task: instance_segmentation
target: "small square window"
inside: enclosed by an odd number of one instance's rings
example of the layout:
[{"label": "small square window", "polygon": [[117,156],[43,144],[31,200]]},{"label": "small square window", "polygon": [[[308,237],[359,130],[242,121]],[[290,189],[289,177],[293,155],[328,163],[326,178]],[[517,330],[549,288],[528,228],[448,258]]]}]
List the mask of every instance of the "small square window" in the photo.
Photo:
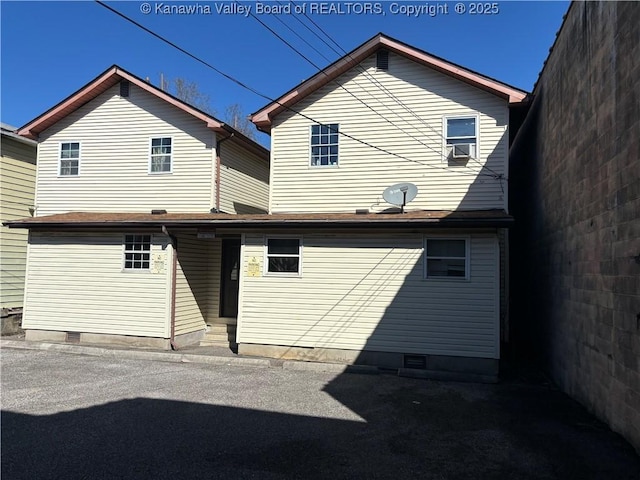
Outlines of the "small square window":
[{"label": "small square window", "polygon": [[311,147],[311,166],[338,166],[339,124],[331,124],[321,125],[311,125],[310,149]]},{"label": "small square window", "polygon": [[75,176],[79,175],[80,153],[80,142],[66,142],[60,144],[59,173],[60,176]]},{"label": "small square window", "polygon": [[150,173],[170,173],[172,170],[172,138],[168,137],[163,137],[161,138],[152,138],[151,141],[150,166]]},{"label": "small square window", "polygon": [[266,261],[267,267],[266,272],[269,274],[279,274],[300,275],[301,245],[301,240],[298,238],[268,238],[266,241]]},{"label": "small square window", "polygon": [[468,240],[464,238],[452,238],[448,239],[440,238],[427,238],[425,241],[425,274],[426,278],[436,278],[445,277],[469,279],[468,250]]},{"label": "small square window", "polygon": [[151,235],[125,235],[124,242],[124,270],[148,270],[150,267]]}]

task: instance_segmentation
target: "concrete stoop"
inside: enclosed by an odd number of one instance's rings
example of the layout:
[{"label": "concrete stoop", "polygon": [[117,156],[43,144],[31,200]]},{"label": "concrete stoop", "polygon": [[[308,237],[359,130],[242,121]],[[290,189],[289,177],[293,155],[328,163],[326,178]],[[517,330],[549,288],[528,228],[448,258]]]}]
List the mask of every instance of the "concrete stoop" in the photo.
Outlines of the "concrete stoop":
[{"label": "concrete stoop", "polygon": [[213,324],[207,325],[207,329],[204,337],[200,342],[200,346],[220,346],[233,348],[237,348],[236,337],[236,325],[222,324]]},{"label": "concrete stoop", "polygon": [[1,316],[0,321],[1,330],[0,335],[5,336],[14,335],[24,333],[21,327],[22,315],[22,308],[2,308]]}]

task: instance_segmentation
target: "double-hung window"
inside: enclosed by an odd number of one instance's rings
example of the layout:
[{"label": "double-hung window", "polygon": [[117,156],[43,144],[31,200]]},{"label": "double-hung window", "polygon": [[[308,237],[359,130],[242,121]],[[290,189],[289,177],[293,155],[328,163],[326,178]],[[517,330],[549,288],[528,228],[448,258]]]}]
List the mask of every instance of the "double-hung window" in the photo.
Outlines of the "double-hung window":
[{"label": "double-hung window", "polygon": [[339,128],[339,124],[318,124],[311,126],[310,143],[311,152],[310,153],[311,158],[310,162],[311,166],[338,166]]},{"label": "double-hung window", "polygon": [[426,278],[452,278],[469,279],[469,242],[468,238],[436,238],[425,238],[425,274]]},{"label": "double-hung window", "polygon": [[151,141],[150,167],[149,168],[150,173],[170,173],[172,170],[172,137],[159,137],[157,138],[152,138]]},{"label": "double-hung window", "polygon": [[466,116],[462,117],[449,117],[445,118],[445,127],[446,145],[450,158],[476,158],[478,150],[477,145],[477,125],[478,121],[476,116]]},{"label": "double-hung window", "polygon": [[302,247],[300,238],[272,238],[266,238],[266,250],[265,254],[266,274],[275,274],[295,276],[299,276],[301,272],[301,251]]},{"label": "double-hung window", "polygon": [[151,235],[125,235],[124,242],[124,270],[149,270],[150,266],[151,242]]},{"label": "double-hung window", "polygon": [[79,176],[80,156],[80,142],[65,142],[60,144],[59,173],[60,176]]}]

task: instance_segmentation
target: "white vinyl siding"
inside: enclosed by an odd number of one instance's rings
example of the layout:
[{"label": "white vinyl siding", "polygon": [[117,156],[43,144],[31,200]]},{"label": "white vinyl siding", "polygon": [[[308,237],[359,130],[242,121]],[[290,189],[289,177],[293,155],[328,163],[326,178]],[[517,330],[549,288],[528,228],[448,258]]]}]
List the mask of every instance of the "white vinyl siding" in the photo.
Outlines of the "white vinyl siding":
[{"label": "white vinyl siding", "polygon": [[222,142],[220,149],[221,160],[220,173],[220,208],[223,212],[245,214],[266,213],[268,209],[269,185],[269,163],[256,155],[245,150],[233,139]]},{"label": "white vinyl siding", "polygon": [[[29,209],[34,205],[36,146],[28,145],[3,135],[1,147],[0,206],[0,220],[7,221],[31,216]],[[21,229],[11,229],[0,225],[0,263],[1,267],[0,306],[4,308],[18,307],[22,306],[23,300],[28,231]]]},{"label": "white vinyl siding", "polygon": [[153,234],[151,252],[164,260],[165,269],[160,273],[142,272],[135,274],[123,270],[123,234],[39,233],[32,232],[29,245],[27,271],[28,282],[26,289],[23,328],[32,329],[127,335],[168,338],[169,312],[167,300],[171,260],[170,248],[166,237]]},{"label": "white vinyl siding", "polygon": [[[74,211],[101,211],[148,212],[153,209],[165,209],[170,212],[207,212],[213,205],[212,183],[215,161],[215,134],[201,121],[180,110],[176,107],[133,85],[127,98],[119,97],[119,86],[115,85],[75,111],[41,134],[38,156],[37,216]],[[150,138],[172,137],[172,175],[149,175],[150,151]],[[60,142],[81,141],[81,157],[80,175],[72,177],[58,176]]]},{"label": "white vinyl siding", "polygon": [[[394,352],[488,358],[499,358],[497,240],[494,234],[469,234],[470,281],[454,282],[450,280],[424,279],[423,235],[416,234],[372,235],[303,235],[304,265],[302,277],[248,276],[248,263],[251,258],[263,259],[264,235],[247,234],[243,251],[242,303],[239,317],[238,342],[289,346]],[[261,271],[266,267],[262,260]]]},{"label": "white vinyl siding", "polygon": [[[339,168],[309,168],[309,129],[314,122],[290,112],[282,112],[274,120],[272,135],[271,212],[351,212],[364,208],[381,211],[390,206],[381,199],[385,187],[401,182],[412,182],[418,186],[418,196],[407,208],[438,210],[506,208],[506,202],[500,180],[477,175],[483,168],[474,161],[449,166],[444,138],[443,117],[477,115],[478,127],[479,162],[498,174],[506,173],[508,109],[507,101],[390,52],[388,71],[375,71],[375,54],[362,62],[361,66],[414,113],[409,113],[387,94],[382,91],[357,68],[345,72],[336,80],[364,102],[381,113],[382,118],[332,82],[296,104],[295,109],[317,122],[340,124],[340,131],[391,153],[377,150],[343,135],[339,137]],[[403,160],[392,154],[409,158]]]},{"label": "white vinyl siding", "polygon": [[207,260],[210,241],[206,240],[198,240],[195,235],[179,234],[178,239],[178,259],[176,281],[176,315],[175,334],[179,335],[202,330],[206,327],[206,322],[208,302],[208,297],[215,293],[210,290]]}]

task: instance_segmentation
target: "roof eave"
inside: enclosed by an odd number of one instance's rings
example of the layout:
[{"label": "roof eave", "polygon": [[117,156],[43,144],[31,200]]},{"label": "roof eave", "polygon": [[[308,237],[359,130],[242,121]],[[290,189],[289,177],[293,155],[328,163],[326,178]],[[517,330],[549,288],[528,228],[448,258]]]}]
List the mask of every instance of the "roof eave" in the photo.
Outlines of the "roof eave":
[{"label": "roof eave", "polygon": [[33,147],[37,146],[37,142],[34,140],[10,131],[2,130],[1,135],[12,139],[16,141]]},{"label": "roof eave", "polygon": [[366,42],[298,85],[277,99],[256,112],[250,116],[251,121],[261,130],[269,131],[274,117],[301,100],[311,93],[327,84],[372,54],[380,47],[385,47],[396,53],[442,73],[488,92],[504,99],[511,104],[522,102],[528,96],[526,92],[457,65],[379,33]]},{"label": "roof eave", "polygon": [[231,229],[267,229],[271,228],[282,229],[334,229],[338,228],[359,229],[381,228],[396,229],[419,228],[508,228],[514,221],[512,217],[498,217],[481,219],[459,218],[443,218],[396,220],[346,220],[342,221],[330,220],[204,220],[148,220],[85,222],[45,222],[11,221],[2,224],[11,228],[21,228],[38,230],[47,229],[63,229],[67,230],[90,229],[135,228],[162,228],[207,227]]},{"label": "roof eave", "polygon": [[101,74],[95,79],[38,117],[18,129],[17,134],[37,141],[39,134],[85,104],[92,100],[122,79],[127,80],[138,87],[156,96],[204,122],[209,129],[222,133],[227,131],[223,123],[211,116],[189,105],[170,94],[137,77],[116,65],[114,65]]}]

